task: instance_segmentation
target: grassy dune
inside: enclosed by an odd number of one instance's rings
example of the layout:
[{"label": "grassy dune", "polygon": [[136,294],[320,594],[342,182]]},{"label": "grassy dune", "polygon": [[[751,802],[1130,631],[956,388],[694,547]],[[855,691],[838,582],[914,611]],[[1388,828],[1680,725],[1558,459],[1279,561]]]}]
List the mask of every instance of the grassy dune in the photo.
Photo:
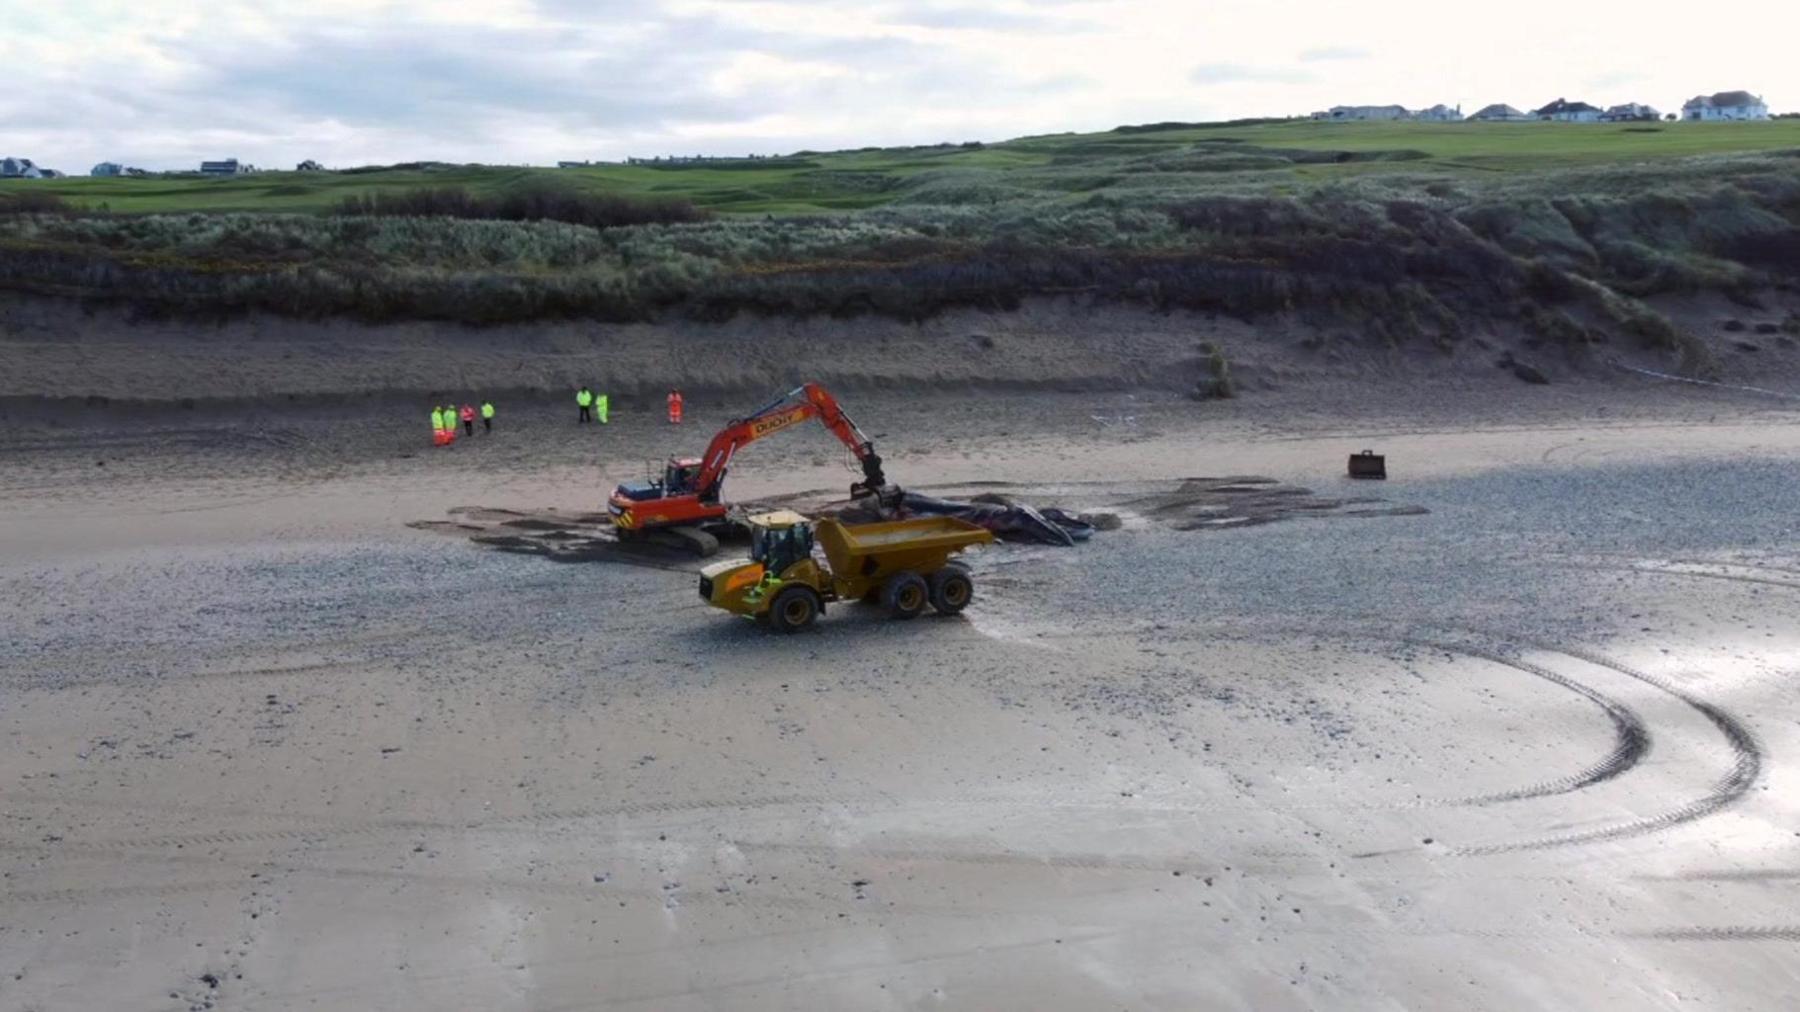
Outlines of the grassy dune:
[{"label": "grassy dune", "polygon": [[1100,193],[1130,176],[1199,177],[1210,187],[1227,181],[1277,190],[1394,171],[1452,180],[1480,174],[1529,174],[1562,168],[1800,148],[1800,119],[1760,123],[1664,124],[1343,124],[1300,122],[1140,129],[1033,137],[988,145],[836,152],[712,165],[609,165],[567,170],[477,166],[449,166],[350,173],[268,173],[229,179],[181,178],[0,181],[0,195],[23,188],[56,193],[80,207],[128,213],[326,211],[347,197],[433,186],[457,186],[488,194],[542,179],[586,191],[686,199],[723,212],[787,214],[871,208],[907,201],[957,203],[955,189],[1053,197]]},{"label": "grassy dune", "polygon": [[[1481,330],[1521,330],[1576,354],[1621,337],[1663,349],[1696,374],[1709,370],[1706,351],[1650,308],[1652,295],[1713,291],[1751,300],[1759,290],[1800,286],[1800,122],[1713,125],[1399,124],[1162,125],[1018,140],[998,145],[875,150],[694,167],[611,166],[563,171],[455,168],[193,180],[76,180],[29,184],[101,212],[0,214],[0,289],[126,304],[144,313],[215,316],[242,312],[489,324],[551,319],[723,319],[738,315],[927,317],[950,308],[1008,309],[1041,294],[1226,313],[1249,319],[1284,313],[1389,346],[1418,343],[1448,347]],[[349,195],[415,190],[425,184],[493,195],[553,184],[603,194],[687,200],[720,213],[706,221],[599,228],[556,222],[330,214]]]}]

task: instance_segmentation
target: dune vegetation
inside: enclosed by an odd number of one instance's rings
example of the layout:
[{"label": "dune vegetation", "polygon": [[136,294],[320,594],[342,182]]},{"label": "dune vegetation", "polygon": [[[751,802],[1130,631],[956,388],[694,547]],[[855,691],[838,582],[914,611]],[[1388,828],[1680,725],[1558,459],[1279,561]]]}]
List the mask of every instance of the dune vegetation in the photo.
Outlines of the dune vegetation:
[{"label": "dune vegetation", "polygon": [[235,180],[57,180],[53,188],[0,187],[0,289],[125,303],[149,313],[219,315],[239,312],[492,323],[554,318],[641,321],[672,315],[714,320],[740,314],[926,317],[954,306],[1005,309],[1033,296],[1067,295],[1246,316],[1295,312],[1392,342],[1457,342],[1471,327],[1512,324],[1576,349],[1617,332],[1686,353],[1686,367],[1705,372],[1705,356],[1643,301],[1659,294],[1714,290],[1739,295],[1800,282],[1800,123],[1720,125],[1400,124],[1157,125],[988,145],[854,152],[726,162],[545,171],[416,167],[370,172],[259,175]]}]

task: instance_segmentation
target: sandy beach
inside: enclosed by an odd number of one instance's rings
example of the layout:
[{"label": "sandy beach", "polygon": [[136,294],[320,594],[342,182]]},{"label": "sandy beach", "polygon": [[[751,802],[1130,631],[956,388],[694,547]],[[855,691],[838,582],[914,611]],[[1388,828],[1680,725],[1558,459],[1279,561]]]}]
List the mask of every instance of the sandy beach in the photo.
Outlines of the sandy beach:
[{"label": "sandy beach", "polygon": [[[1800,414],[1718,391],[1647,386],[1611,393],[1550,387],[1507,406],[1209,406],[1165,394],[865,394],[854,401],[898,481],[1117,513],[1125,524],[1073,549],[998,544],[973,556],[979,598],[963,618],[894,623],[863,607],[835,607],[813,632],[784,639],[703,606],[689,564],[622,565],[496,550],[459,531],[593,511],[610,484],[711,431],[731,406],[700,402],[679,432],[639,409],[600,431],[551,401],[503,410],[499,432],[434,452],[418,419],[318,410],[14,428],[0,447],[0,770],[0,1004],[19,1009],[588,1008],[1731,1008],[1780,1007],[1795,990],[1800,670]],[[841,449],[815,431],[747,452],[728,486],[741,499],[846,486]],[[1368,445],[1389,454],[1385,485],[1342,478],[1345,455]],[[1191,478],[1269,478],[1252,507]]]}]

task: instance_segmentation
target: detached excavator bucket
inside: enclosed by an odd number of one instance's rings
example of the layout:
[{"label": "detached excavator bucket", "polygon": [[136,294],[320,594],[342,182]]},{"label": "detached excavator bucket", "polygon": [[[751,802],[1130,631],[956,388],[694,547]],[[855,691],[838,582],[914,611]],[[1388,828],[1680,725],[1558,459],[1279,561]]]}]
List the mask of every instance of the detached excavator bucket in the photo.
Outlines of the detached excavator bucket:
[{"label": "detached excavator bucket", "polygon": [[1370,479],[1383,480],[1387,477],[1384,455],[1375,454],[1372,450],[1366,450],[1350,455],[1348,465],[1348,475],[1354,479]]}]

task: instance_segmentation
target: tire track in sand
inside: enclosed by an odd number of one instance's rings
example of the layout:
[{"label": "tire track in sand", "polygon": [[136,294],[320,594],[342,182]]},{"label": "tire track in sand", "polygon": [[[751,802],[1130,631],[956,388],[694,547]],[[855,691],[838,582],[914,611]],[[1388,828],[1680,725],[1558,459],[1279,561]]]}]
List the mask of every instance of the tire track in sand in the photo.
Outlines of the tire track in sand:
[{"label": "tire track in sand", "polygon": [[1650,834],[1710,816],[1741,799],[1760,776],[1764,755],[1752,732],[1732,714],[1658,676],[1654,676],[1583,648],[1537,645],[1544,652],[1556,653],[1623,674],[1676,698],[1705,717],[1725,739],[1734,759],[1731,766],[1705,795],[1657,814],[1588,830],[1546,835],[1505,842],[1452,849],[1448,852],[1456,856],[1478,856],[1597,843]]},{"label": "tire track in sand", "polygon": [[1648,932],[1632,933],[1626,937],[1672,941],[1728,942],[1733,941],[1776,941],[1800,943],[1800,926],[1718,926],[1660,930]]},{"label": "tire track in sand", "polygon": [[[1408,635],[1395,640],[1380,631],[1363,628],[1333,629],[1290,623],[1281,623],[1263,627],[1291,634],[1338,640],[1348,639],[1396,642],[1403,648],[1435,650],[1454,658],[1470,657],[1535,676],[1587,699],[1604,713],[1614,729],[1613,747],[1598,760],[1574,772],[1504,790],[1480,794],[1443,798],[1430,798],[1387,806],[1395,810],[1443,807],[1473,807],[1553,796],[1585,789],[1623,775],[1641,762],[1651,749],[1653,738],[1641,716],[1628,705],[1568,675],[1470,643]],[[1453,631],[1497,643],[1504,639],[1473,630]]]},{"label": "tire track in sand", "polygon": [[[177,847],[254,843],[307,842],[423,831],[487,831],[581,821],[600,818],[657,816],[730,809],[750,810],[780,806],[829,805],[846,804],[846,799],[809,795],[631,803],[610,806],[464,820],[376,820],[345,822],[327,822],[308,827],[154,836],[137,836],[95,841],[89,845],[73,841],[60,849],[81,857]],[[0,849],[37,851],[42,848],[0,845]]]},{"label": "tire track in sand", "polygon": [[1621,776],[1637,765],[1650,751],[1652,738],[1641,717],[1628,706],[1579,681],[1544,667],[1477,647],[1414,640],[1410,644],[1473,657],[1527,673],[1573,692],[1592,702],[1604,712],[1613,726],[1615,734],[1613,749],[1594,763],[1571,774],[1503,791],[1451,799],[1424,802],[1423,805],[1470,807],[1572,793]]}]

